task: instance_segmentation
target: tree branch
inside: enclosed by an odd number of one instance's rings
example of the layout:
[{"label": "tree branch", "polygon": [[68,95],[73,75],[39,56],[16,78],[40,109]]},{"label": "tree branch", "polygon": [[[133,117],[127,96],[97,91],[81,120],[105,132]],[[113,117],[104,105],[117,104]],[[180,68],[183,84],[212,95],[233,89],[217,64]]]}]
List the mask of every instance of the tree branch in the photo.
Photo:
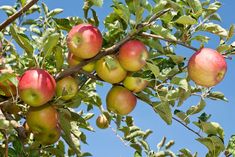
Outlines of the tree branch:
[{"label": "tree branch", "polygon": [[168,39],[164,38],[163,37],[158,35],[152,34],[146,32],[142,32],[141,35],[149,38],[150,37],[157,39],[163,40],[166,41],[173,43],[175,43],[185,47],[193,50],[195,51],[199,50],[197,48],[193,47],[182,42],[177,40]]},{"label": "tree branch", "polygon": [[17,12],[11,16],[5,21],[2,23],[1,23],[0,27],[0,31],[1,31],[5,28],[10,24],[13,22],[25,12],[32,6],[40,0],[33,0],[31,1],[22,8]]},{"label": "tree branch", "polygon": [[119,48],[122,44],[129,40],[135,35],[139,33],[146,27],[152,24],[152,22],[161,16],[170,11],[170,9],[166,9],[158,13],[153,15],[147,22],[144,22],[137,27],[134,31],[129,33],[127,36],[117,43],[110,47],[106,49],[101,50],[96,56],[90,59],[85,60],[76,66],[74,67],[69,68],[64,71],[63,71],[58,75],[56,76],[56,80],[58,80],[64,77],[68,76],[72,74],[80,71],[83,66],[93,61],[95,61],[103,57],[104,56],[115,53]]},{"label": "tree branch", "polygon": [[195,134],[200,137],[202,137],[199,133],[195,131],[188,126],[178,119],[174,117],[172,117],[173,119],[174,120],[181,124],[182,125],[189,130]]}]

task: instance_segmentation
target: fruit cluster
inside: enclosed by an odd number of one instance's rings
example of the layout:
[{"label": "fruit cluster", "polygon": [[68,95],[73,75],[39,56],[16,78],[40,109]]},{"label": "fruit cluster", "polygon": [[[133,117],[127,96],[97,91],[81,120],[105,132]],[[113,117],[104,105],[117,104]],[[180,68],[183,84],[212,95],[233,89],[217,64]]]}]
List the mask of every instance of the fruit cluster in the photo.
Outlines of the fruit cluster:
[{"label": "fruit cluster", "polygon": [[[123,44],[115,55],[106,55],[97,60],[96,59],[92,60],[101,50],[103,41],[101,32],[95,27],[89,24],[80,24],[73,27],[68,34],[67,39],[68,54],[67,61],[70,67],[76,66],[85,60],[89,59],[92,61],[82,67],[84,71],[89,72],[95,71],[98,77],[104,81],[113,84],[113,86],[108,93],[106,97],[106,104],[108,110],[120,115],[127,115],[135,108],[137,101],[135,93],[140,92],[148,85],[148,81],[140,77],[135,77],[131,75],[136,72],[140,72],[145,65],[148,58],[148,51],[144,44],[141,41],[133,39],[128,41]],[[52,144],[56,142],[60,138],[61,130],[59,122],[58,111],[51,101],[56,93],[57,98],[67,101],[75,97],[78,91],[78,84],[75,78],[68,76],[61,79],[56,82],[52,75],[51,75],[44,69],[35,68],[25,71],[21,77],[15,77],[19,80],[18,87],[8,80],[0,83],[1,95],[9,97],[17,94],[17,91],[22,101],[29,105],[30,107],[27,113],[25,126],[27,126],[28,130],[33,133],[36,140],[45,145]],[[224,57],[216,51],[208,48],[202,48],[195,53],[189,60],[188,69],[189,77],[200,86],[210,87],[215,85],[221,81],[226,73],[227,67]],[[109,121],[105,115],[101,114],[96,121],[98,127],[103,128],[107,128],[109,125]],[[0,72],[1,74],[3,69],[2,68]]]}]

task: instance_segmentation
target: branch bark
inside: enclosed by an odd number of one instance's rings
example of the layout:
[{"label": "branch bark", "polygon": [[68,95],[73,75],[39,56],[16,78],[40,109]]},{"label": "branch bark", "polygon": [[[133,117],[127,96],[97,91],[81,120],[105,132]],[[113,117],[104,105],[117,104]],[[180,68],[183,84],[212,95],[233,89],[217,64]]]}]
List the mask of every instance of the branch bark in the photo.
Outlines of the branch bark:
[{"label": "branch bark", "polygon": [[0,31],[1,31],[7,27],[7,26],[13,22],[25,12],[36,3],[40,0],[33,0],[31,1],[23,7],[17,12],[11,16],[6,20],[2,23],[1,23],[0,27]]},{"label": "branch bark", "polygon": [[95,61],[103,57],[104,56],[115,53],[119,48],[122,44],[131,39],[134,35],[138,34],[146,27],[152,24],[154,20],[155,20],[166,13],[170,11],[170,9],[166,9],[158,13],[153,15],[147,22],[144,22],[138,25],[136,29],[137,30],[135,30],[129,34],[124,38],[120,41],[112,46],[106,49],[101,50],[96,56],[90,59],[88,59],[82,62],[78,65],[74,67],[69,68],[64,71],[63,71],[58,75],[56,76],[56,80],[58,80],[64,77],[68,76],[72,74],[80,71],[83,66],[93,61]]},{"label": "branch bark", "polygon": [[162,37],[158,35],[152,34],[145,32],[144,32],[140,34],[142,35],[142,36],[150,38],[152,37],[153,38],[162,40],[167,41],[172,43],[176,43],[177,44],[193,50],[195,51],[199,50],[197,48],[193,47],[182,42],[177,40],[167,39]]}]

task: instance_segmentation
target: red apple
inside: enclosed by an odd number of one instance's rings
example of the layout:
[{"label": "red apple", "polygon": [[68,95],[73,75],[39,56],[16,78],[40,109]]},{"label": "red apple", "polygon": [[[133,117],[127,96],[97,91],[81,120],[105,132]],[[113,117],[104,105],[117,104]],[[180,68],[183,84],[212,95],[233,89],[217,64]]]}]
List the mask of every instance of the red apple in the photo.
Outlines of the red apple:
[{"label": "red apple", "polygon": [[98,29],[90,24],[80,24],[73,27],[68,34],[67,40],[67,44],[69,51],[79,58],[86,59],[94,57],[100,50],[102,46],[102,41],[103,41],[101,33],[100,33],[99,29]]},{"label": "red apple", "polygon": [[106,101],[107,109],[114,112],[115,113],[122,115],[126,115],[130,113],[135,107],[137,102],[137,98],[136,97],[132,92],[125,88],[121,86],[113,86],[109,92],[108,93],[106,97]]},{"label": "red apple", "polygon": [[118,60],[115,56],[104,56],[96,62],[95,69],[97,73],[97,74],[101,79],[105,81],[113,84],[114,83],[118,83],[122,81],[126,76],[127,74],[126,70],[123,69]]},{"label": "red apple", "polygon": [[24,102],[31,106],[40,106],[46,103],[52,99],[55,93],[56,85],[55,79],[45,70],[41,69],[32,69],[25,71],[25,72],[22,76],[19,82],[18,88],[20,97]]},{"label": "red apple", "polygon": [[146,63],[147,58],[148,60],[148,53],[147,49],[144,44],[140,41],[136,40],[130,40],[122,45],[119,51],[118,57],[119,61],[123,68],[127,70],[128,71],[139,71]]},{"label": "red apple", "polygon": [[123,83],[124,87],[125,87],[131,91],[136,93],[141,91],[147,86],[149,82],[147,80],[140,77],[127,76],[124,80]]},{"label": "red apple", "polygon": [[101,128],[99,129],[104,129],[108,128],[109,124],[109,120],[107,118],[104,114],[101,114],[101,116],[100,114],[96,120],[96,123],[97,127]]},{"label": "red apple", "polygon": [[[82,59],[76,56],[69,52],[68,55],[68,63],[70,67],[72,67],[78,65],[82,60]],[[95,62],[91,62],[86,65],[84,66],[83,67],[82,69],[88,72],[90,72],[94,71],[95,67]]]},{"label": "red apple", "polygon": [[78,90],[78,84],[77,82],[73,77],[69,76],[67,77],[66,77],[58,81],[56,87],[56,95],[59,97],[64,100],[68,100],[73,98],[76,94]]},{"label": "red apple", "polygon": [[196,84],[207,87],[215,86],[217,84],[221,81],[222,81],[226,73],[227,69],[227,65],[225,59],[220,53],[215,50],[208,48],[202,48],[192,55],[188,63],[188,72],[189,76]]}]

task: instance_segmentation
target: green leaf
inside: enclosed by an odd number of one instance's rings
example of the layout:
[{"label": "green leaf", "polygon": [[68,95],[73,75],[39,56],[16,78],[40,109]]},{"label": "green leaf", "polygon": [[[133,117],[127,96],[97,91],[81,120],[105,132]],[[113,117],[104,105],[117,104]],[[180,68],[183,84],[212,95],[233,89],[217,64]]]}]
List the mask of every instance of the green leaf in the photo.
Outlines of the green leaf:
[{"label": "green leaf", "polygon": [[226,41],[227,40],[228,41],[229,40],[233,37],[235,28],[235,25],[233,23],[230,27]]},{"label": "green leaf", "polygon": [[125,140],[130,141],[135,138],[141,136],[141,137],[145,135],[145,132],[140,130],[136,130],[138,131],[135,131],[129,134],[125,137]]},{"label": "green leaf", "polygon": [[57,8],[55,9],[50,11],[47,15],[47,17],[51,17],[50,18],[55,16],[55,15],[59,14],[63,12],[63,9],[59,8]]},{"label": "green leaf", "polygon": [[201,138],[195,139],[207,147],[209,151],[207,155],[207,157],[214,157],[219,156],[220,153],[225,149],[224,145],[222,141],[219,137],[215,136],[210,136],[212,137]]},{"label": "green leaf", "polygon": [[103,5],[103,0],[91,0],[94,5],[100,7]]},{"label": "green leaf", "polygon": [[4,119],[0,119],[0,129],[7,130],[9,128],[10,124],[10,122],[9,121]]},{"label": "green leaf", "polygon": [[151,63],[147,62],[147,65],[150,70],[151,70],[155,77],[156,79],[159,75],[160,71],[159,67]]},{"label": "green leaf", "polygon": [[189,40],[191,41],[196,40],[203,43],[209,43],[207,42],[211,39],[209,37],[200,35],[198,35],[193,37]]},{"label": "green leaf", "polygon": [[29,56],[32,56],[33,54],[34,49],[30,42],[29,38],[24,34],[18,33],[17,30],[18,30],[16,26],[15,25],[11,25],[10,27],[10,31],[12,36],[20,47],[24,49]]},{"label": "green leaf", "polygon": [[46,4],[42,2],[42,7],[45,15],[47,15],[49,11],[49,10]]},{"label": "green leaf", "polygon": [[154,103],[154,111],[159,114],[162,119],[169,125],[172,124],[172,115],[170,106],[168,102],[162,102],[158,103]]},{"label": "green leaf", "polygon": [[197,24],[197,21],[193,18],[190,16],[184,15],[180,17],[179,17],[175,22],[179,24],[188,25],[192,25]]},{"label": "green leaf", "polygon": [[63,53],[63,49],[60,47],[58,46],[54,48],[55,56],[56,65],[56,69],[59,71],[61,71],[61,70],[63,66],[64,60]]},{"label": "green leaf", "polygon": [[190,90],[189,89],[189,84],[187,80],[185,79],[187,78],[174,77],[171,81],[171,83],[177,85],[182,88],[186,91]]},{"label": "green leaf", "polygon": [[72,27],[70,24],[70,20],[65,18],[60,18],[62,19],[57,18],[53,18],[53,19],[56,23],[58,28],[63,30],[70,31]]},{"label": "green leaf", "polygon": [[119,63],[118,62],[115,57],[114,59],[112,56],[106,56],[104,57],[105,63],[105,64],[109,70],[111,70],[116,69]]},{"label": "green leaf", "polygon": [[91,9],[93,17],[95,22],[95,26],[98,26],[99,24],[99,20],[95,10],[93,9]]},{"label": "green leaf", "polygon": [[178,150],[181,152],[179,153],[183,153],[178,156],[180,157],[193,157],[193,156],[190,151],[190,150],[183,148],[185,149]]},{"label": "green leaf", "polygon": [[14,14],[15,12],[16,14],[16,10],[11,6],[5,5],[1,6],[0,5],[0,10],[4,10],[8,16],[10,16]]},{"label": "green leaf", "polygon": [[154,31],[154,34],[159,35],[163,37],[168,39],[177,40],[177,38],[173,35],[172,35],[171,31],[168,30],[170,29],[167,29],[159,25],[154,25],[150,27],[150,29],[153,33]]},{"label": "green leaf", "polygon": [[44,56],[46,59],[46,57],[51,55],[53,48],[58,44],[59,38],[60,37],[59,33],[56,33],[49,35],[44,45],[43,52],[44,50]]},{"label": "green leaf", "polygon": [[177,110],[176,111],[175,109],[174,114],[184,122],[186,123],[184,124],[189,124],[190,122],[189,117],[188,119],[188,115],[186,115],[183,111]]},{"label": "green leaf", "polygon": [[228,153],[229,155],[231,152],[232,156],[235,156],[235,148],[234,150],[235,146],[235,135],[232,135],[229,140],[228,145],[226,149],[225,153],[228,157]]},{"label": "green leaf", "polygon": [[221,22],[222,21],[220,16],[218,15],[220,14],[215,13],[213,14],[209,17],[209,20],[213,21],[211,20],[213,20]]},{"label": "green leaf", "polygon": [[194,124],[198,126],[198,127],[202,129],[202,131],[209,135],[217,135],[222,139],[224,139],[224,131],[223,129],[218,123],[214,122],[206,122],[200,121],[202,122],[194,122]]},{"label": "green leaf", "polygon": [[200,0],[187,0],[188,3],[191,8],[192,8],[194,17],[199,18],[197,17],[201,16],[203,10]]},{"label": "green leaf", "polygon": [[115,1],[114,2],[114,7],[113,5],[114,13],[115,13],[122,19],[124,20],[126,24],[129,24],[130,16],[130,12],[128,8],[129,7],[127,7],[124,5]]},{"label": "green leaf", "polygon": [[224,95],[224,94],[218,91],[214,91],[216,92],[211,92],[206,96],[209,98],[213,100],[222,100],[226,102],[228,102],[228,100]]},{"label": "green leaf", "polygon": [[137,150],[134,154],[134,157],[142,157],[141,153],[138,151]]},{"label": "green leaf", "polygon": [[196,114],[200,112],[205,108],[206,104],[207,103],[203,100],[205,99],[200,99],[200,101],[196,106],[192,106],[186,111],[187,115],[191,115]]},{"label": "green leaf", "polygon": [[230,45],[223,44],[219,46],[216,48],[217,51],[221,53],[224,52],[225,52],[232,48]]},{"label": "green leaf", "polygon": [[169,57],[173,60],[174,63],[179,64],[183,62],[185,58],[185,57],[177,55],[166,55]]},{"label": "green leaf", "polygon": [[224,28],[217,24],[213,23],[206,23],[197,28],[197,32],[198,30],[203,31],[204,31],[212,33],[217,35],[221,37],[227,37],[228,35],[228,33]]}]

